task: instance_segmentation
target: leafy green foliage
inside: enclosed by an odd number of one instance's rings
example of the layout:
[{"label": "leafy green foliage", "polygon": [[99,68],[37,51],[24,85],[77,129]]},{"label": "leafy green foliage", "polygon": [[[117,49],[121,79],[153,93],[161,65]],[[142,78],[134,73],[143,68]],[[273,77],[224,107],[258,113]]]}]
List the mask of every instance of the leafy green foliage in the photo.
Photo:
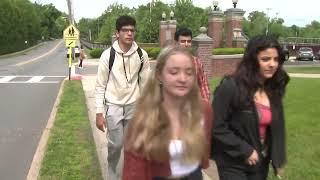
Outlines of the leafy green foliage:
[{"label": "leafy green foliage", "polygon": [[239,54],[243,54],[244,52],[244,48],[216,48],[212,50],[212,54],[217,55],[228,55]]},{"label": "leafy green foliage", "polygon": [[162,1],[158,1],[154,3],[154,7],[152,4],[150,9],[150,3],[146,4],[148,5],[143,5],[139,6],[137,10],[135,11],[134,15],[137,21],[137,27],[136,40],[139,42],[144,42],[148,43],[152,42],[153,43],[158,42],[159,36],[159,25],[161,18],[163,12],[169,13],[170,9],[168,5],[161,2]]},{"label": "leafy green foliage", "polygon": [[90,56],[93,58],[100,58],[100,57],[104,50],[100,48],[95,48],[90,51]]},{"label": "leafy green foliage", "polygon": [[0,11],[0,54],[3,54],[13,52],[24,49],[36,43],[39,38],[39,34],[40,28],[39,18],[37,15],[36,10],[33,6],[31,2],[26,0],[17,0],[13,1],[9,0],[1,0],[0,3],[1,10]]},{"label": "leafy green foliage", "polygon": [[154,59],[156,59],[158,56],[161,50],[161,48],[159,47],[155,47],[151,49],[149,53],[149,56],[153,58]]},{"label": "leafy green foliage", "polygon": [[38,4],[33,4],[28,0],[1,0],[0,3],[0,46],[0,54],[4,54],[18,51],[29,47],[35,44],[43,38],[47,39],[50,37],[57,38],[62,36],[62,30],[66,27],[66,23],[64,19],[61,19],[62,13],[55,8],[52,4],[43,6]]},{"label": "leafy green foliage", "polygon": [[127,15],[132,14],[132,11],[134,10],[131,10],[127,7],[115,3],[111,5],[110,5],[102,16],[96,19],[95,23],[95,27],[92,29],[97,28],[97,31],[98,37],[96,40],[96,42],[103,42],[109,44],[111,44],[112,39],[111,39],[113,34],[115,34],[116,30],[115,24],[118,17],[122,15]]},{"label": "leafy green foliage", "polygon": [[191,29],[194,35],[198,34],[201,26],[207,27],[208,25],[208,15],[209,9],[204,9],[194,6],[192,0],[176,0],[174,9],[175,15],[178,25],[178,27],[187,27]]}]

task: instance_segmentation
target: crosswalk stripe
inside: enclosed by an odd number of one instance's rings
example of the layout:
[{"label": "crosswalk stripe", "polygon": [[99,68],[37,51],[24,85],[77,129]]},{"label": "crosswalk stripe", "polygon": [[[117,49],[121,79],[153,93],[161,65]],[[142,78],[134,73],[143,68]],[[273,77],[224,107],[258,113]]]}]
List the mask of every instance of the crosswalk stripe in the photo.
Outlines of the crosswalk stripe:
[{"label": "crosswalk stripe", "polygon": [[[30,84],[34,84],[41,83],[39,84],[52,83],[58,83],[62,81],[58,80],[58,82],[56,78],[64,78],[67,76],[23,76],[25,75],[19,76],[19,75],[17,76],[0,76],[0,84],[24,84],[28,83]],[[20,78],[22,78],[26,79],[27,80],[23,80]],[[28,79],[25,78],[30,78]],[[45,81],[43,80],[46,79]],[[17,77],[17,81],[16,79]],[[18,79],[19,78],[21,79]]]},{"label": "crosswalk stripe", "polygon": [[60,82],[58,81],[44,81],[34,82],[20,81],[11,81],[7,82],[0,82],[0,84],[5,84],[3,83],[8,84],[55,84]]},{"label": "crosswalk stripe", "polygon": [[45,76],[35,76],[31,78],[26,82],[28,83],[32,83],[41,81]]},{"label": "crosswalk stripe", "polygon": [[16,77],[17,76],[6,76],[0,79],[0,83],[4,83],[8,82]]}]

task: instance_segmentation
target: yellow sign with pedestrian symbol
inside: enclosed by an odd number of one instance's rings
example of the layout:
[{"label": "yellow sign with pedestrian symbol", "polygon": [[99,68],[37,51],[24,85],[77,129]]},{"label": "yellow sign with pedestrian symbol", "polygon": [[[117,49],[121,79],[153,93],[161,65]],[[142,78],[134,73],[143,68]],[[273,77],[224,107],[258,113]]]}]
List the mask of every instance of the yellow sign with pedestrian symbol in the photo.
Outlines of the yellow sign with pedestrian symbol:
[{"label": "yellow sign with pedestrian symbol", "polygon": [[68,26],[63,32],[63,36],[64,40],[78,40],[80,35],[80,33],[78,29],[73,25],[72,24]]},{"label": "yellow sign with pedestrian symbol", "polygon": [[76,40],[72,40],[66,39],[65,43],[66,42],[65,46],[66,44],[66,47],[75,47],[76,43]]}]

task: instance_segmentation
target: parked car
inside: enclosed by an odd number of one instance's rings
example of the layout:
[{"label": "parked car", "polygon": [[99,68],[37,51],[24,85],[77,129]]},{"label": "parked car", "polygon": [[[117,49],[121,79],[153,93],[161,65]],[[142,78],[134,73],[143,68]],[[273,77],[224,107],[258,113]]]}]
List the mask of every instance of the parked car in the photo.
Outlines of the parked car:
[{"label": "parked car", "polygon": [[300,49],[299,47],[298,53],[296,59],[299,60],[308,60],[312,61],[314,58],[314,56],[312,48],[306,47],[301,47]]},{"label": "parked car", "polygon": [[285,46],[283,46],[283,52],[285,56],[285,59],[286,61],[289,60],[289,51],[287,47]]},{"label": "parked car", "polygon": [[[75,46],[74,49],[75,57],[79,57],[80,55],[80,51],[79,46]],[[67,48],[67,58],[69,58],[69,52]]]}]

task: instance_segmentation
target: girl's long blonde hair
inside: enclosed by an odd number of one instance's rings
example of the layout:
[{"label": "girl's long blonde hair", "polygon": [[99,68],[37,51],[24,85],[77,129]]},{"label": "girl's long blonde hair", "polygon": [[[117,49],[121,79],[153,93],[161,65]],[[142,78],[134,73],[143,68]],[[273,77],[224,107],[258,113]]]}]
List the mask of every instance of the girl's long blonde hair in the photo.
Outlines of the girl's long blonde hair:
[{"label": "girl's long blonde hair", "polygon": [[[168,157],[168,150],[169,142],[171,139],[170,122],[166,111],[162,106],[161,86],[157,76],[160,75],[168,58],[173,55],[182,53],[188,56],[193,60],[193,56],[189,50],[185,48],[177,46],[169,46],[162,50],[158,56],[155,70],[149,79],[137,103],[135,113],[133,118],[129,123],[127,131],[125,146],[126,150],[139,152],[146,156],[149,159],[161,161],[165,161]],[[184,116],[180,123],[182,131],[180,138],[184,143],[184,160],[187,162],[193,162],[201,160],[204,156],[207,143],[205,140],[205,134],[204,129],[201,124],[201,120],[204,120],[198,84],[195,82],[189,94],[185,97],[186,99],[183,111]]]}]

